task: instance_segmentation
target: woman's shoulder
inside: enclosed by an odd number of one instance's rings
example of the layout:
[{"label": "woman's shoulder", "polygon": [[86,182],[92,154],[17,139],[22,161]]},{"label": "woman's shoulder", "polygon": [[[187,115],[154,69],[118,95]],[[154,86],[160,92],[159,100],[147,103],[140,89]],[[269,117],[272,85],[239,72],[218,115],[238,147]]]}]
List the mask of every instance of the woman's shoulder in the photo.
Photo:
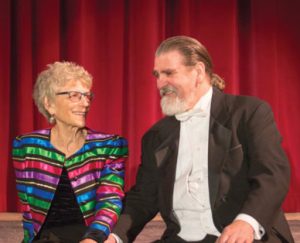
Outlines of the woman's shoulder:
[{"label": "woman's shoulder", "polygon": [[87,141],[90,142],[112,142],[112,141],[119,144],[126,145],[127,145],[127,140],[123,137],[117,134],[116,134],[101,132],[88,128],[87,129]]},{"label": "woman's shoulder", "polygon": [[14,138],[14,145],[26,143],[26,141],[30,141],[32,142],[37,140],[46,139],[48,140],[50,135],[50,128],[46,128],[46,129],[35,130],[35,131],[30,132],[19,135]]}]

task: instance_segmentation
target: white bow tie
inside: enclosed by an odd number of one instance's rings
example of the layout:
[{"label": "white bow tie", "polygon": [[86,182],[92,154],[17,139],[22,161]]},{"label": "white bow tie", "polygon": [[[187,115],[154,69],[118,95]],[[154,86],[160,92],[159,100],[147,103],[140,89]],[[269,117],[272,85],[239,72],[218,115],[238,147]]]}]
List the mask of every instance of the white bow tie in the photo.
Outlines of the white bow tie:
[{"label": "white bow tie", "polygon": [[199,108],[197,109],[193,109],[189,111],[178,114],[175,115],[176,119],[182,122],[182,121],[186,121],[191,118],[193,117],[202,118],[206,117],[207,115],[207,113],[201,109]]}]

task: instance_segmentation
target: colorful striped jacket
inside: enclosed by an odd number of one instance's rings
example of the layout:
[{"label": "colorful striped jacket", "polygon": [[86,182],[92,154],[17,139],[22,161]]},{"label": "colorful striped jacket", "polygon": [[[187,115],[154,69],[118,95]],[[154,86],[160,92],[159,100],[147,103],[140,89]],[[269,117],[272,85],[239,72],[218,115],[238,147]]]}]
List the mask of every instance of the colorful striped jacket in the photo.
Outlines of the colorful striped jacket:
[{"label": "colorful striped jacket", "polygon": [[24,242],[31,242],[40,229],[44,222],[59,181],[63,166],[65,167],[86,225],[89,226],[85,236],[94,232],[104,232],[103,236],[108,235],[114,226],[118,218],[122,208],[122,199],[124,196],[123,185],[124,187],[124,161],[128,154],[127,141],[123,138],[116,135],[111,135],[99,133],[88,129],[88,132],[85,143],[81,149],[71,156],[67,158],[50,143],[50,129],[44,129],[20,136],[16,137],[13,143],[13,157],[18,195],[21,202],[21,210],[23,214]]}]

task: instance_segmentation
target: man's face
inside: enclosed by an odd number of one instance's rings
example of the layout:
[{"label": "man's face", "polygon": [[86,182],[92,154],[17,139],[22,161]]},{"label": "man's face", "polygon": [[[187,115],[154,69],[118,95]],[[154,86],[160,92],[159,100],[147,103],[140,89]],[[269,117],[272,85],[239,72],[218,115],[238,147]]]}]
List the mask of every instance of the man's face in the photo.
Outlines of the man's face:
[{"label": "man's face", "polygon": [[163,53],[155,57],[154,68],[153,73],[157,80],[157,86],[160,92],[161,97],[161,104],[162,112],[167,115],[173,115],[181,113],[190,109],[194,106],[197,101],[197,98],[195,94],[196,90],[197,82],[197,71],[195,67],[188,67],[184,65],[184,59],[182,55],[177,51],[172,51]]}]

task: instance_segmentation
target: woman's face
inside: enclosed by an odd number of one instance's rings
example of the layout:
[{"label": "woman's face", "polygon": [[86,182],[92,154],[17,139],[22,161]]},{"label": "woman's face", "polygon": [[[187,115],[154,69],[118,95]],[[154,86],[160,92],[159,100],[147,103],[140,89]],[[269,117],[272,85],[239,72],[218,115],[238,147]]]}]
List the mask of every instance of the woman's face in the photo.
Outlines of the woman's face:
[{"label": "woman's face", "polygon": [[80,81],[69,81],[63,86],[55,87],[56,94],[52,102],[46,102],[46,107],[50,114],[54,116],[57,125],[60,126],[80,128],[85,127],[87,113],[88,113],[91,101],[91,87],[85,83],[79,80]]}]

